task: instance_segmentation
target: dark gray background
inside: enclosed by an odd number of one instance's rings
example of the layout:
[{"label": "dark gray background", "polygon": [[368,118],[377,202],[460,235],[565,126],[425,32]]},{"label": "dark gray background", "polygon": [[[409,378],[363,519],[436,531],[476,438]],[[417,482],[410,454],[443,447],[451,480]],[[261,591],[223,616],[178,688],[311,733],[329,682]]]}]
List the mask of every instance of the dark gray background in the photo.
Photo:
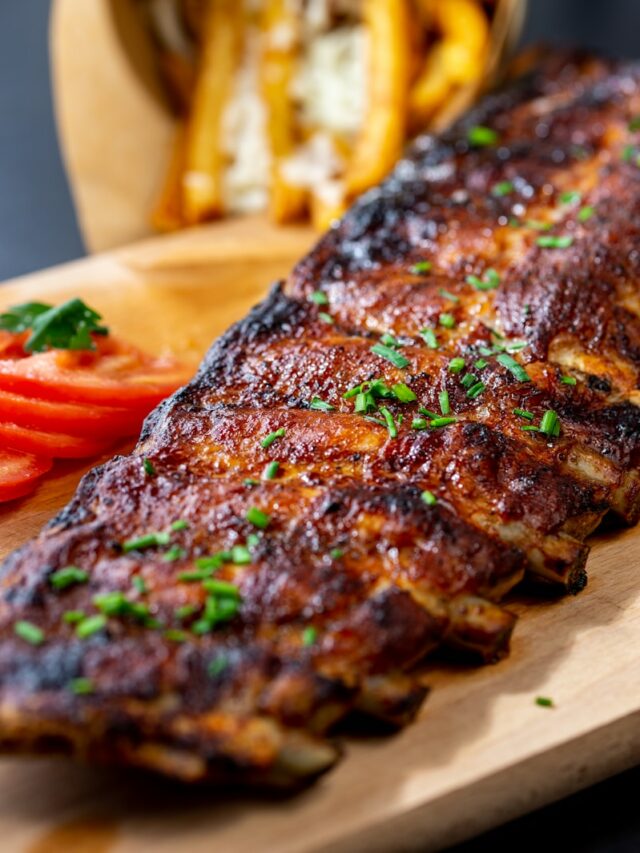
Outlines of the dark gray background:
[{"label": "dark gray background", "polygon": [[[49,86],[47,42],[49,0],[0,0],[0,280],[80,256],[83,252],[56,143]],[[458,853],[480,853],[486,851],[587,851],[591,853],[615,853],[640,850],[639,768],[499,829],[457,848]],[[639,56],[640,0],[531,0],[524,40],[586,45],[629,56]]]}]

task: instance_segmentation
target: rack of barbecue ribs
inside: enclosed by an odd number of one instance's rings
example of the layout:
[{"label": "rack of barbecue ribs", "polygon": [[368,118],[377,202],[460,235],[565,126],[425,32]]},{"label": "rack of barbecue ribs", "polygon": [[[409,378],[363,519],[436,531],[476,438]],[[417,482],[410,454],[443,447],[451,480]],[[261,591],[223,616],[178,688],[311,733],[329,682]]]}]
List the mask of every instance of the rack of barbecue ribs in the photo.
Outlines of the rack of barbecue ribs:
[{"label": "rack of barbecue ribs", "polygon": [[91,760],[141,766],[189,781],[220,779],[267,785],[298,785],[329,769],[340,753],[330,735],[336,723],[355,710],[401,726],[415,716],[427,691],[411,676],[414,666],[443,644],[487,662],[506,654],[515,618],[499,601],[525,577],[547,589],[579,592],[586,582],[587,537],[608,513],[631,525],[640,516],[640,289],[640,66],[586,57],[551,57],[508,88],[487,97],[474,111],[441,137],[422,136],[379,188],[366,193],[262,303],[212,345],[193,381],[152,412],[134,452],[86,474],[70,504],[34,539],[6,560],[2,573],[0,628],[0,739],[6,751],[62,750]]}]

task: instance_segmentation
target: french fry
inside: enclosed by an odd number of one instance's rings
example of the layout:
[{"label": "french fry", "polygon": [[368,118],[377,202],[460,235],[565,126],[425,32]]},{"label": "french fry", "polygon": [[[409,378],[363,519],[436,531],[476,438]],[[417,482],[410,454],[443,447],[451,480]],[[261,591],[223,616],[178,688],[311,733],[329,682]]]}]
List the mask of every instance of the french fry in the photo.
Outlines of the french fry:
[{"label": "french fry", "polygon": [[179,122],[177,128],[172,149],[172,152],[164,183],[150,217],[152,227],[161,232],[168,232],[177,230],[183,226],[182,207],[182,179],[185,157],[185,147],[186,131],[184,122]]},{"label": "french fry", "polygon": [[345,180],[347,195],[352,198],[380,181],[388,172],[402,152],[406,129],[408,84],[410,71],[409,30],[408,10],[406,0],[363,0],[363,18],[369,37],[368,105],[365,118],[346,171]]},{"label": "french fry", "polygon": [[[332,191],[323,193],[318,191],[312,193],[310,206],[311,220],[313,228],[318,231],[324,231],[331,227],[332,223],[338,219],[344,214],[347,205],[345,199],[343,186],[331,187]],[[332,192],[335,188],[336,192]]]},{"label": "french fry", "polygon": [[222,177],[225,161],[221,143],[222,117],[233,83],[235,70],[238,64],[242,37],[242,6],[239,0],[209,0],[205,19],[201,61],[194,92],[192,109],[187,128],[185,167],[182,182],[182,205],[185,224],[194,224],[219,216],[223,213]]},{"label": "french fry", "polygon": [[271,218],[279,224],[294,221],[304,215],[308,200],[308,193],[302,188],[289,184],[282,170],[282,160],[293,152],[297,141],[295,121],[295,110],[290,94],[291,82],[296,69],[299,40],[300,17],[290,0],[265,0],[261,22],[262,34],[262,47],[260,69],[260,84],[267,115],[267,134],[273,163],[271,177],[269,209]]}]

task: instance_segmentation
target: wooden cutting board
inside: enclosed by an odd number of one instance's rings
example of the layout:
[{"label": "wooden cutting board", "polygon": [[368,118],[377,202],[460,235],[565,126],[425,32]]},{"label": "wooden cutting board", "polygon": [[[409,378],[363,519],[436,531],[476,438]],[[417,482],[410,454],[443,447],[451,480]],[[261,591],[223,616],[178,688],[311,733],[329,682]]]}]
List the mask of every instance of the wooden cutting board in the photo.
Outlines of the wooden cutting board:
[{"label": "wooden cutting board", "polygon": [[[58,759],[0,759],[0,836],[3,849],[33,853],[121,853],[199,851],[286,853],[327,850],[336,851],[428,850],[451,844],[635,764],[640,760],[640,530],[600,536],[589,562],[590,585],[579,596],[550,602],[514,600],[511,606],[523,615],[516,629],[510,658],[493,667],[433,666],[429,678],[434,690],[416,723],[395,736],[347,740],[343,762],[309,790],[293,798],[277,799],[186,788],[134,772],[86,768]],[[77,294],[101,311],[115,331],[156,352],[168,348],[196,363],[211,339],[244,313],[311,243],[308,229],[274,230],[257,219],[219,225],[145,243],[10,282],[0,290],[1,306],[31,299],[55,301]],[[0,510],[0,548],[3,554],[24,541],[69,498],[84,466],[61,465],[34,496]],[[547,710],[534,703],[536,695],[552,696],[556,707]]]}]

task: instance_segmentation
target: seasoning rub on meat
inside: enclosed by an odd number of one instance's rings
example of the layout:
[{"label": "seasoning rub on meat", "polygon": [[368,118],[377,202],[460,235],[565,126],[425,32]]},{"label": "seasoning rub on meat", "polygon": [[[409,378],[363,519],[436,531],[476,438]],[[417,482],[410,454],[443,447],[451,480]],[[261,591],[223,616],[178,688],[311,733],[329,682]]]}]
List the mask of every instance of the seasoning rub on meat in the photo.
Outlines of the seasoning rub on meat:
[{"label": "seasoning rub on meat", "polygon": [[85,477],[70,505],[34,540],[7,559],[3,568],[0,619],[0,739],[6,750],[64,750],[97,760],[143,766],[186,780],[224,779],[289,786],[312,778],[334,764],[339,752],[326,733],[353,709],[402,725],[414,716],[426,692],[411,676],[411,668],[443,643],[491,661],[506,653],[515,618],[499,602],[525,575],[549,588],[578,592],[586,582],[587,536],[610,511],[630,525],[640,516],[640,66],[555,56],[507,90],[489,97],[469,116],[440,138],[422,137],[381,187],[365,195],[267,299],[213,345],[194,380],[151,414],[134,454],[114,459]]}]

